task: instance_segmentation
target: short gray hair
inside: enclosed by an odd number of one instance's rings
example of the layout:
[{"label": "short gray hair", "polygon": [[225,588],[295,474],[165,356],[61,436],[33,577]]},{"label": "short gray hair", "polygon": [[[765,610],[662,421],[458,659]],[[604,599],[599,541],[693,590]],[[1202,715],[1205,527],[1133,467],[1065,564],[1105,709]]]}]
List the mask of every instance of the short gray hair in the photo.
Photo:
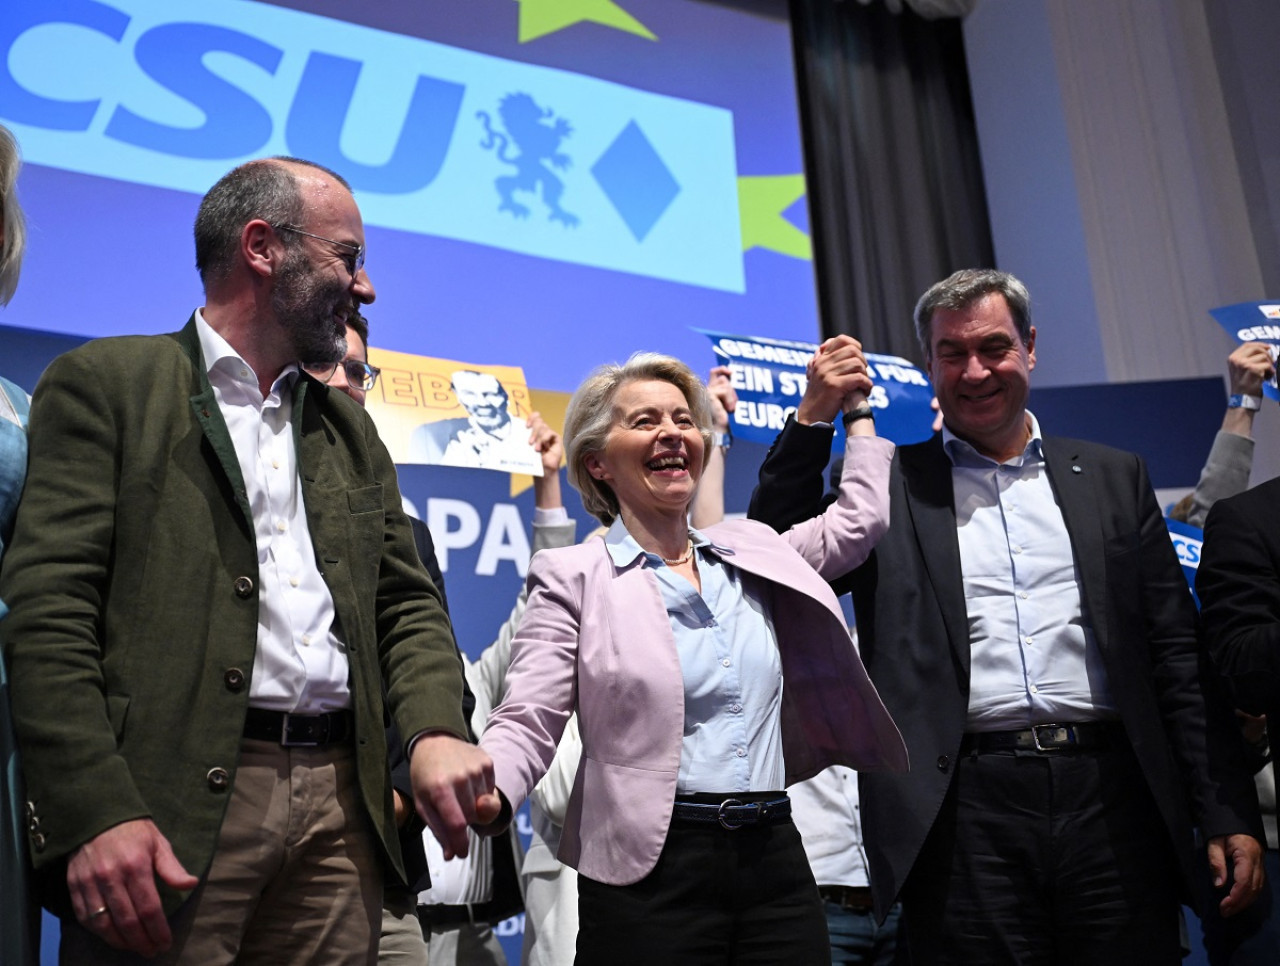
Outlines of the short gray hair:
[{"label": "short gray hair", "polygon": [[1010,310],[1021,340],[1025,346],[1030,340],[1032,324],[1029,293],[1024,284],[1011,274],[993,269],[963,269],[932,285],[922,296],[915,307],[914,318],[916,334],[926,361],[931,357],[931,319],[938,309],[955,310],[965,309],[988,294],[996,293],[1003,296]]},{"label": "short gray hair", "polygon": [[0,306],[7,304],[15,292],[18,282],[26,244],[25,219],[16,195],[16,182],[21,163],[18,145],[12,133],[0,124],[0,201],[3,207],[3,227],[4,243],[0,253]]},{"label": "short gray hair", "polygon": [[712,440],[712,412],[705,385],[688,366],[676,358],[650,352],[636,352],[622,365],[611,363],[599,367],[577,388],[567,407],[564,432],[568,480],[581,494],[584,507],[607,526],[619,515],[619,503],[608,484],[592,476],[585,465],[587,456],[602,453],[615,420],[614,399],[623,385],[636,381],[654,380],[671,383],[682,392],[704,441],[704,462]]},{"label": "short gray hair", "polygon": [[[344,178],[322,165],[294,157],[278,156],[244,163],[224,175],[202,199],[194,226],[196,266],[204,286],[228,278],[234,265],[243,227],[251,220],[261,219],[272,225],[299,225],[304,216],[304,201],[297,177],[289,166],[296,165],[316,169],[332,177],[345,188],[351,189]],[[301,243],[290,232],[285,232],[283,241],[288,248]]]}]

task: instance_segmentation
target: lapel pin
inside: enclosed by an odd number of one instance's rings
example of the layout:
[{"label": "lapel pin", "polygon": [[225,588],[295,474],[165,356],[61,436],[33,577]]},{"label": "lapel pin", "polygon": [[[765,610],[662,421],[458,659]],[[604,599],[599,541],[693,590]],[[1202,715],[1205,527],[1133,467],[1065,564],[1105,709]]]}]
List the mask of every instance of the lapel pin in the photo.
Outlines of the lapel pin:
[{"label": "lapel pin", "polygon": [[1078,474],[1082,473],[1082,468],[1078,465],[1072,464],[1072,472]]}]

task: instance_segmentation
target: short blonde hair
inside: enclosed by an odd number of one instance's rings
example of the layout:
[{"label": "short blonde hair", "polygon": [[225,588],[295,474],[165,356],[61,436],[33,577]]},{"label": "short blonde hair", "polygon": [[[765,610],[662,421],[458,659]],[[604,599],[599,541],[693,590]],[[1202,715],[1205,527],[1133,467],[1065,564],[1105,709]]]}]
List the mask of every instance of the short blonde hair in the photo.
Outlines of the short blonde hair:
[{"label": "short blonde hair", "polygon": [[8,129],[0,124],[0,201],[3,207],[4,246],[0,251],[0,306],[7,304],[13,296],[17,286],[26,243],[25,220],[16,195],[16,182],[21,163],[19,149],[15,138]]},{"label": "short blonde hair", "polygon": [[586,466],[587,456],[602,453],[615,421],[614,400],[623,385],[635,381],[656,380],[670,383],[682,392],[704,441],[704,460],[712,440],[712,410],[705,386],[688,366],[676,358],[650,352],[636,352],[622,365],[611,363],[599,367],[578,387],[568,405],[564,431],[568,480],[581,495],[585,508],[607,526],[619,515],[619,503],[608,484],[592,476]]}]

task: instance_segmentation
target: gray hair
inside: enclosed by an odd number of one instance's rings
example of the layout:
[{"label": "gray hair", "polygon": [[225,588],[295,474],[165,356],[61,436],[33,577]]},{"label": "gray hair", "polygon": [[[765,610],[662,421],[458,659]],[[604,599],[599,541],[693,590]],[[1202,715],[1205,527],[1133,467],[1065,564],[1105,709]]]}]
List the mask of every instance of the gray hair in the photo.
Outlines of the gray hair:
[{"label": "gray hair", "polygon": [[592,476],[586,466],[587,456],[602,453],[615,421],[614,400],[621,387],[630,382],[652,380],[668,382],[681,390],[704,441],[704,461],[712,441],[712,412],[705,386],[693,371],[683,362],[672,357],[650,352],[636,352],[622,365],[611,363],[597,368],[576,390],[567,407],[564,432],[568,480],[581,495],[585,508],[607,526],[619,515],[619,503],[608,484]]},{"label": "gray hair", "polygon": [[4,243],[0,253],[0,306],[7,304],[15,292],[18,282],[26,244],[26,233],[25,220],[16,196],[16,182],[21,163],[18,145],[12,133],[0,124],[0,202],[3,208],[3,229]]},{"label": "gray hair", "polygon": [[[279,156],[248,162],[235,168],[220,179],[202,199],[194,226],[196,266],[204,285],[228,278],[235,263],[242,229],[250,220],[261,219],[274,226],[300,224],[304,214],[304,202],[297,177],[288,165],[300,165],[318,170],[330,176],[350,191],[350,186],[340,175],[321,165],[294,157]],[[290,231],[281,235],[288,248],[302,243]]]},{"label": "gray hair", "polygon": [[1010,310],[1021,340],[1024,345],[1030,341],[1032,323],[1029,293],[1024,284],[1011,274],[993,269],[964,269],[931,286],[918,301],[914,313],[916,335],[925,359],[931,358],[931,319],[938,309],[955,310],[965,309],[988,294],[999,294],[1003,296]]}]

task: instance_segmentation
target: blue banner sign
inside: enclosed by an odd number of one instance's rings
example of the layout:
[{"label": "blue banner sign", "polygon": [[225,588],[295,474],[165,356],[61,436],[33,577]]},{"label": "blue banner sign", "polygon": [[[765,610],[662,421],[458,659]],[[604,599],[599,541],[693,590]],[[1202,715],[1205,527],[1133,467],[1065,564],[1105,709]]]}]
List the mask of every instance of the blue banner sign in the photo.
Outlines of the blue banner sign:
[{"label": "blue banner sign", "polygon": [[[807,386],[806,366],[817,348],[816,344],[740,336],[698,329],[711,340],[718,364],[730,366],[739,402],[733,415],[732,430],[737,438],[769,445],[798,406]],[[925,373],[903,358],[867,352],[866,356],[874,386],[868,401],[875,411],[877,433],[900,445],[923,441],[931,435],[933,390]],[[843,433],[836,433],[836,450],[843,450]]]},{"label": "blue banner sign", "polygon": [[[1210,315],[1238,342],[1262,342],[1268,344],[1273,365],[1277,365],[1277,360],[1280,355],[1280,299],[1234,304],[1210,310]],[[1263,394],[1274,400],[1280,400],[1280,390],[1275,373],[1272,378],[1263,382]]]},{"label": "blue banner sign", "polygon": [[741,293],[744,279],[732,113],[719,107],[655,94],[571,72],[533,65],[248,0],[0,0],[0,119],[15,131],[30,162],[77,172],[201,194],[231,166],[256,157],[281,153],[306,158],[336,169],[351,182],[367,223],[485,245],[534,256]]}]

